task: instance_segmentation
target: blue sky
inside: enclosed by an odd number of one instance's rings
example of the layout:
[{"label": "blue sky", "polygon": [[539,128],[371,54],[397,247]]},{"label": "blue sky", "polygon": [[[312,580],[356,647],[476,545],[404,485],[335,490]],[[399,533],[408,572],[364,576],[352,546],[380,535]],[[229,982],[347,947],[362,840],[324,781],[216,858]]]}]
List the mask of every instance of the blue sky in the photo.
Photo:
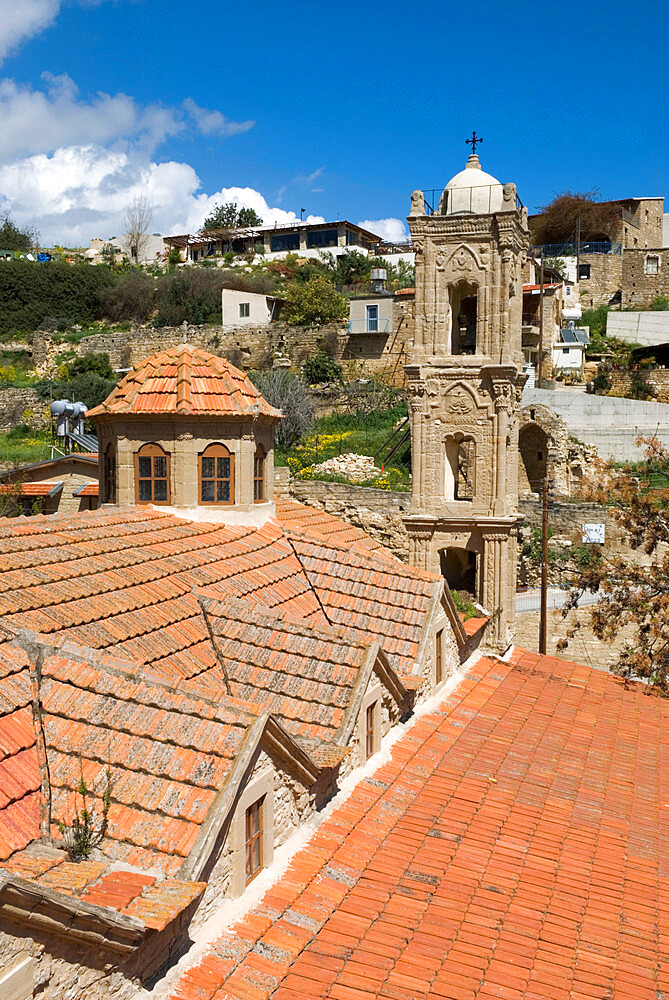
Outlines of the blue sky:
[{"label": "blue sky", "polygon": [[251,205],[270,223],[304,215],[374,223],[385,236],[400,236],[412,188],[441,186],[463,166],[467,151],[464,141],[474,128],[483,135],[482,166],[503,181],[512,179],[531,211],[563,190],[599,190],[602,198],[668,194],[667,69],[663,57],[669,23],[669,3],[650,0],[633,8],[619,0],[558,5],[430,2],[363,4],[342,0],[333,4],[259,0],[254,4],[192,4],[163,0],[0,0],[0,208],[41,229],[44,243],[87,244],[91,236],[110,237],[120,231],[126,205],[143,192],[154,206],[154,231],[171,232],[196,229],[213,202],[234,198]]}]

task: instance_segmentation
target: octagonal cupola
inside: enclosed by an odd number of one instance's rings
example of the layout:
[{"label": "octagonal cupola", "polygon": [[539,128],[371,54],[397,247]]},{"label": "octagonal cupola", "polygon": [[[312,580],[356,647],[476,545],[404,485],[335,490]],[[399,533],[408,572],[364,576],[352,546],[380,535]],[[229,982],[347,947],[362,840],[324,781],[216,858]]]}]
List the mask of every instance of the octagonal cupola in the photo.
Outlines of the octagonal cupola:
[{"label": "octagonal cupola", "polygon": [[98,428],[101,503],[106,504],[152,506],[171,509],[180,515],[206,520],[256,523],[273,513],[273,465],[274,429],[283,414],[268,403],[246,375],[226,360],[187,343],[155,354],[131,369],[101,405],[87,413]]}]

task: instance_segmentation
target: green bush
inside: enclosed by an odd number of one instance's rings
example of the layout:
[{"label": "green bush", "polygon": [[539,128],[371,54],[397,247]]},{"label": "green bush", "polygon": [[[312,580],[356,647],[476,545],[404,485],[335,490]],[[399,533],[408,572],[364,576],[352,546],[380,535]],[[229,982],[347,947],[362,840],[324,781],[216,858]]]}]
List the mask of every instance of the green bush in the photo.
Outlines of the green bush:
[{"label": "green bush", "polygon": [[101,292],[114,282],[114,277],[108,269],[102,266],[92,267],[88,264],[47,263],[43,264],[22,260],[4,262],[0,268],[0,334],[16,330],[34,331],[51,319],[51,326],[61,325],[65,328],[78,323],[88,323],[101,317]]},{"label": "green bush", "polygon": [[307,383],[312,385],[326,383],[336,382],[341,383],[343,380],[343,375],[341,367],[320,348],[315,354],[311,356],[304,362],[303,369],[303,374]]},{"label": "green bush", "polygon": [[313,401],[305,384],[298,376],[285,369],[274,369],[264,372],[250,372],[249,376],[267,401],[272,405],[283,412],[284,418],[277,426],[275,438],[278,450],[288,448],[310,431],[314,422],[314,412]]},{"label": "green bush", "polygon": [[69,361],[61,366],[60,378],[51,380],[43,380],[37,383],[35,387],[40,396],[45,399],[67,399],[73,402],[81,401],[90,409],[104,401],[116,385],[116,374],[110,365],[108,353],[88,353]]},{"label": "green bush", "polygon": [[134,270],[118,274],[115,279],[114,283],[103,289],[100,296],[102,313],[110,322],[129,321],[146,322],[154,311],[155,289],[155,281],[143,271]]},{"label": "green bush", "polygon": [[656,311],[665,311],[669,310],[669,301],[666,296],[662,295],[657,295],[651,303],[650,309]]},{"label": "green bush", "polygon": [[288,285],[285,292],[285,303],[282,313],[282,320],[299,326],[318,325],[347,318],[349,311],[349,304],[345,296],[338,292],[330,279],[325,275],[316,275],[305,282],[296,282]]}]

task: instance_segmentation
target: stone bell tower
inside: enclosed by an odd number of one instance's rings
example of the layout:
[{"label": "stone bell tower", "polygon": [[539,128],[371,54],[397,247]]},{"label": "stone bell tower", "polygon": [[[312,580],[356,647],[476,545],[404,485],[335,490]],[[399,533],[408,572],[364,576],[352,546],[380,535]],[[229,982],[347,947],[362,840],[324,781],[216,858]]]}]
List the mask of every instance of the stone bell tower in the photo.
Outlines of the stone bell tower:
[{"label": "stone bell tower", "polygon": [[515,598],[517,513],[518,411],[523,384],[521,338],[522,300],[522,265],[529,240],[526,209],[518,202],[515,184],[504,184],[482,171],[475,151],[463,169],[446,185],[436,212],[426,214],[423,191],[413,192],[408,220],[416,257],[415,334],[411,363],[406,366],[411,426],[413,488],[411,513],[404,519],[410,540],[410,561],[417,566],[444,574],[452,589],[468,589],[493,616],[485,639],[489,647],[503,651],[511,640]]}]

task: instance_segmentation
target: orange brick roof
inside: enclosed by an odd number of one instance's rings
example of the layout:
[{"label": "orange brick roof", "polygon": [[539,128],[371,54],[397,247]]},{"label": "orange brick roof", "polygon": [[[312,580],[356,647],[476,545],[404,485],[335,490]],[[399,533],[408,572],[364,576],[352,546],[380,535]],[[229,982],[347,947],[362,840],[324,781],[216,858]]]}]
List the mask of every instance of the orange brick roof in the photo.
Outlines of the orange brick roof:
[{"label": "orange brick roof", "polygon": [[326,820],[255,909],[211,945],[170,991],[169,1000],[260,1000],[408,998],[430,1000],[657,1000],[669,991],[669,969],[666,962],[669,885],[666,803],[660,789],[669,768],[669,701],[649,697],[641,685],[626,686],[606,673],[517,649],[508,663],[481,658],[438,710],[417,720],[373,777],[361,781],[347,800]]},{"label": "orange brick roof", "polygon": [[99,481],[93,481],[83,485],[73,492],[74,496],[99,497]]},{"label": "orange brick roof", "polygon": [[334,629],[322,630],[307,627],[304,622],[261,613],[239,601],[204,601],[217,646],[233,696],[271,712],[281,718],[289,732],[296,736],[329,741],[335,741],[358,676],[370,654],[369,646],[353,642]]},{"label": "orange brick roof", "polygon": [[270,406],[247,376],[228,361],[188,344],[184,344],[153,355],[137,365],[122,379],[103,403],[88,412],[87,416],[93,418],[116,414],[200,415],[229,417],[254,416],[276,419],[282,418],[281,412]]},{"label": "orange brick roof", "polygon": [[21,496],[30,497],[35,497],[52,496],[59,492],[63,487],[63,482],[45,481],[37,481],[33,482],[25,482],[0,485],[0,494],[12,493],[18,489]]},{"label": "orange brick roof", "polygon": [[22,849],[39,835],[40,780],[35,746],[36,742],[31,705],[31,692],[28,671],[28,660],[23,652],[10,647],[5,636],[0,636],[0,863],[14,852]]},{"label": "orange brick roof", "polygon": [[291,499],[281,497],[276,499],[276,509],[277,517],[283,526],[302,532],[307,531],[311,534],[342,547],[354,546],[361,547],[366,551],[372,551],[393,561],[398,562],[395,556],[379,542],[371,536],[341,519],[324,511],[301,504]]}]

